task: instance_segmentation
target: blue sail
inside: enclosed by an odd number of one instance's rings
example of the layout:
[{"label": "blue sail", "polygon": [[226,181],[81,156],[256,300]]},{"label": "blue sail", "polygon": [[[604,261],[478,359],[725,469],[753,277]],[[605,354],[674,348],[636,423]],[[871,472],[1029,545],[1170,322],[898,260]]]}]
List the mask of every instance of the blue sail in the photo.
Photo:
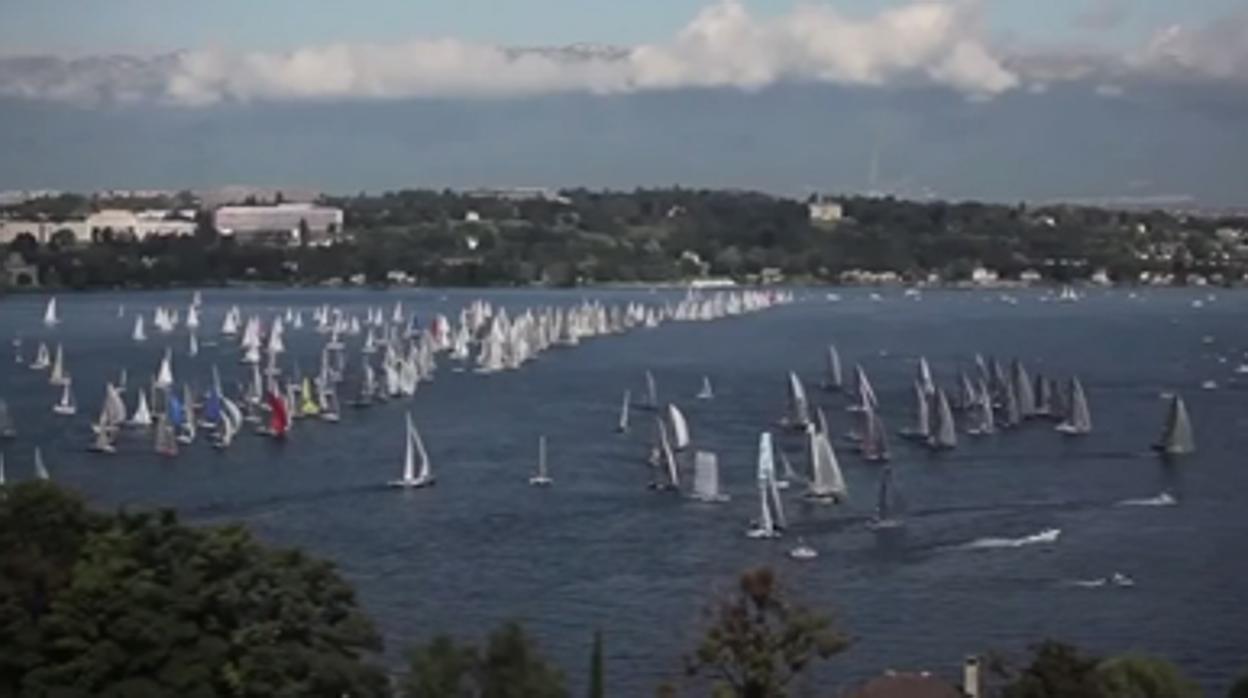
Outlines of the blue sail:
[{"label": "blue sail", "polygon": [[181,400],[175,396],[170,396],[169,401],[168,411],[171,422],[174,426],[181,426],[185,423],[186,419],[185,409]]},{"label": "blue sail", "polygon": [[209,393],[204,405],[204,417],[206,421],[214,423],[220,421],[222,406],[221,399],[218,393],[214,390]]}]

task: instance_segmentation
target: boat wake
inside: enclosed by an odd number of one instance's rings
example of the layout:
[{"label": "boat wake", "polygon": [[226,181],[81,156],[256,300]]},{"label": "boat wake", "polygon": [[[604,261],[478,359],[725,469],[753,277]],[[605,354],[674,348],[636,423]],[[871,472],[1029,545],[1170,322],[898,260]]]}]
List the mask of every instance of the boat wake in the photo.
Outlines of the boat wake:
[{"label": "boat wake", "polygon": [[985,549],[1018,548],[1033,545],[1052,544],[1057,542],[1061,534],[1061,530],[1056,528],[1050,528],[1028,536],[1017,538],[1003,538],[991,537],[978,539],[964,545],[963,547],[969,549]]},{"label": "boat wake", "polygon": [[1164,507],[1177,505],[1177,499],[1167,492],[1163,492],[1155,497],[1145,498],[1128,499],[1117,502],[1115,506],[1155,507]]},{"label": "boat wake", "polygon": [[1124,588],[1130,588],[1135,586],[1135,581],[1127,575],[1120,572],[1115,572],[1108,577],[1104,577],[1092,579],[1072,580],[1066,580],[1061,583],[1062,586],[1091,589],[1107,587]]}]

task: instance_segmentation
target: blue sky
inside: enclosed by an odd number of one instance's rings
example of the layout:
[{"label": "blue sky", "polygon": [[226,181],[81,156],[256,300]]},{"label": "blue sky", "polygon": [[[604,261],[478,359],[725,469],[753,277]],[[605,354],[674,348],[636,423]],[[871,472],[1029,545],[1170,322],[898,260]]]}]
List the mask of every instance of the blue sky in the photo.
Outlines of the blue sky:
[{"label": "blue sky", "polygon": [[[684,25],[710,0],[370,0],[351,2],[340,0],[220,0],[193,3],[180,0],[0,0],[0,51],[7,53],[48,53],[151,52],[211,46],[235,49],[282,49],[333,41],[393,41],[410,38],[450,36],[484,42],[517,45],[592,42],[628,44],[664,40]],[[1115,47],[1136,44],[1160,28],[1175,23],[1199,23],[1243,7],[1243,0],[980,0],[994,35],[1034,43],[1079,41]],[[850,15],[867,15],[901,3],[897,0],[834,0],[830,5]],[[1122,21],[1109,28],[1090,29],[1079,26],[1076,18],[1103,7],[1122,9]],[[796,6],[791,0],[744,0],[750,11],[761,17],[782,13]]]}]

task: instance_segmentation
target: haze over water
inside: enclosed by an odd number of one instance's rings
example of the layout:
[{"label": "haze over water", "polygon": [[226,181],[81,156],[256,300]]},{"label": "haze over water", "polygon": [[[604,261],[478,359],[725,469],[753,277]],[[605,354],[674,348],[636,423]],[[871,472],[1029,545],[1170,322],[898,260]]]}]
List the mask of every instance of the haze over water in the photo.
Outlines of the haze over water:
[{"label": "haze over water", "polygon": [[[963,655],[1056,637],[1108,653],[1135,650],[1166,655],[1209,690],[1222,691],[1243,668],[1248,616],[1242,600],[1248,520],[1242,501],[1246,377],[1233,373],[1248,349],[1248,292],[1219,290],[1198,309],[1208,290],[1091,291],[1079,304],[1041,303],[1041,291],[1020,291],[1013,306],[993,292],[925,292],[919,301],[891,289],[872,302],[866,290],[843,290],[841,302],[827,302],[822,291],[802,291],[793,305],[709,323],[672,323],[550,351],[518,370],[488,376],[456,372],[442,355],[434,383],[422,384],[414,399],[345,411],[341,425],[299,421],[285,444],[244,434],[224,453],[197,442],[172,461],[153,454],[149,435],[129,430],[112,457],[84,452],[105,382],[128,367],[132,390],[172,346],[176,379],[204,387],[215,362],[229,389],[245,375],[232,339],[212,346],[229,305],[264,316],[328,303],[352,313],[401,301],[423,322],[482,296],[513,310],[594,299],[660,303],[677,295],[636,291],[207,291],[199,357],[187,358],[185,329],[135,345],[129,337],[134,313],[189,302],[189,292],[60,296],[62,325],[50,332],[39,323],[46,297],[22,296],[0,300],[0,338],[22,335],[28,362],[39,339],[63,342],[80,409],[72,420],[51,414],[58,393],[41,373],[0,359],[0,393],[12,406],[20,437],[3,446],[10,481],[31,477],[31,449],[40,444],[53,478],[103,506],[172,506],[193,523],[243,523],[269,542],[300,547],[339,564],[386,636],[389,658],[438,631],[478,637],[507,618],[523,619],[579,687],[595,627],[605,631],[609,691],[623,695],[647,695],[661,679],[680,677],[680,656],[695,645],[703,607],[748,565],[772,564],[797,598],[835,612],[856,643],[811,681],[840,684],[890,668],[955,672]],[[1061,438],[1047,421],[977,440],[961,435],[958,450],[934,456],[892,437],[894,474],[911,510],[906,529],[882,534],[866,530],[880,466],[862,463],[842,440],[835,443],[852,494],[849,507],[804,507],[795,488],[785,497],[792,530],[780,541],[749,541],[742,534],[756,510],[754,461],[759,430],[771,429],[784,408],[786,371],[798,370],[838,436],[851,426],[843,396],[818,391],[827,343],[836,343],[847,368],[861,361],[876,387],[890,432],[908,424],[916,356],[924,354],[946,387],[976,354],[1023,360],[1033,375],[1082,378],[1096,431],[1083,439]],[[689,416],[695,447],[717,451],[729,504],[705,505],[645,489],[648,415],[636,411],[630,436],[613,433],[621,392],[640,391],[646,369],[654,371],[662,400],[676,402]],[[1183,394],[1195,425],[1198,453],[1168,466],[1148,451],[1164,417],[1163,391]],[[402,467],[404,410],[412,410],[440,478],[433,489],[402,492],[383,487]],[[325,339],[310,329],[286,332],[289,356],[311,375]],[[540,434],[548,436],[552,489],[529,488]],[[822,553],[816,561],[799,564],[784,556],[799,534]],[[1153,497],[1164,490],[1175,494],[1177,507],[1117,506],[1123,500]],[[1075,586],[1118,571],[1136,580],[1133,588]],[[799,471],[807,464],[800,438],[776,434]],[[346,392],[356,379],[360,338],[351,338]],[[704,374],[715,383],[715,401],[693,400]],[[1053,543],[1021,544],[1049,529],[1061,529]]]}]

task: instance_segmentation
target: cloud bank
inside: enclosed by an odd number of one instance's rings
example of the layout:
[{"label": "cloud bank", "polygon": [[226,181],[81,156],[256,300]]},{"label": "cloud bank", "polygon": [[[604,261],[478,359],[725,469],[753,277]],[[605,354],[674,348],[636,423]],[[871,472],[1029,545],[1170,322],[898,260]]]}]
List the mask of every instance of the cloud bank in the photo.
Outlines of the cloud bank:
[{"label": "cloud bank", "polygon": [[758,89],[785,82],[810,82],[848,86],[939,87],[975,98],[988,98],[1010,90],[1064,80],[1088,80],[1099,86],[1115,80],[1160,77],[1219,81],[1244,85],[1248,78],[1248,12],[1205,27],[1168,27],[1135,53],[1120,56],[1098,53],[1076,56],[1056,51],[1020,57],[994,46],[984,32],[975,2],[917,1],[864,18],[845,16],[827,5],[807,4],[774,18],[752,17],[738,0],[723,0],[702,10],[670,40],[627,48],[582,46],[551,48],[506,48],[446,38],[387,44],[329,44],[281,52],[199,49],[152,57],[102,56],[71,60],[52,57],[0,58],[0,96],[90,104],[148,102],[192,107],[228,103],[286,100],[384,99],[422,97],[504,97],[569,92],[608,94],[700,87]]}]

